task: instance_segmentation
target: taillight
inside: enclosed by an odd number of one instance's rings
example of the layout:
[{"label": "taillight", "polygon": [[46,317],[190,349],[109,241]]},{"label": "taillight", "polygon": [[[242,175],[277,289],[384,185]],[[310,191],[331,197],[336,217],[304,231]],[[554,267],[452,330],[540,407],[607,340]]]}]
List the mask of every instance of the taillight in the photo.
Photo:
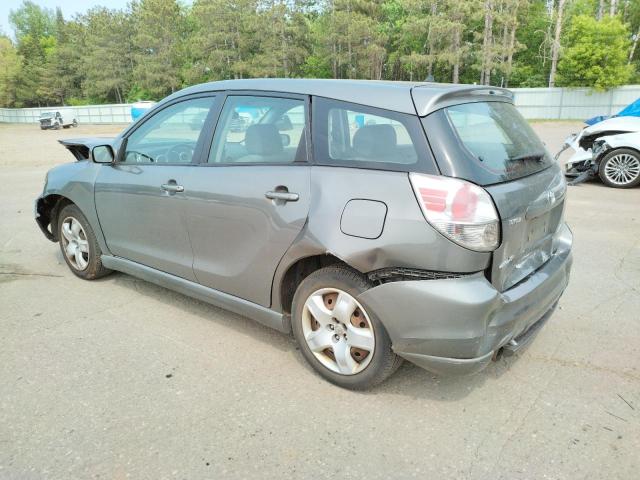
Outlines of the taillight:
[{"label": "taillight", "polygon": [[466,181],[445,177],[409,173],[410,180],[426,220],[440,232],[450,239],[464,247],[478,251],[492,251],[498,247],[500,233],[499,218],[490,195],[482,188]]}]

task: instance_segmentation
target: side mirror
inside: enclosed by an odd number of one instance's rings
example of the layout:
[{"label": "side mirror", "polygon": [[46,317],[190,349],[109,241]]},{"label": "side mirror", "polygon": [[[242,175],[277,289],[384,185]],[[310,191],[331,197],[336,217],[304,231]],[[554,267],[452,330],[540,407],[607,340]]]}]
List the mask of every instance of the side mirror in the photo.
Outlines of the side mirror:
[{"label": "side mirror", "polygon": [[282,144],[283,147],[287,147],[290,146],[291,140],[289,135],[285,134],[280,134],[280,136]]},{"label": "side mirror", "polygon": [[92,158],[95,163],[108,164],[113,163],[115,159],[115,155],[113,149],[110,145],[101,145],[95,146],[92,150]]}]

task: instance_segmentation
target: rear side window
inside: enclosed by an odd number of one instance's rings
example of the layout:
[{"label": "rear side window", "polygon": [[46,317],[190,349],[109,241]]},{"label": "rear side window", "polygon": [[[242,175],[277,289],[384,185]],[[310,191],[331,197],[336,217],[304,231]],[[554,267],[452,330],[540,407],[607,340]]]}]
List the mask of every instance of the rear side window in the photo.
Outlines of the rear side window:
[{"label": "rear side window", "polygon": [[427,147],[418,118],[415,116],[348,103],[320,98],[314,98],[313,109],[314,146],[315,150],[314,159],[316,163],[342,166],[407,171],[423,170],[427,151]]},{"label": "rear side window", "polygon": [[262,163],[285,164],[306,161],[306,151],[305,130],[306,112],[305,101],[297,99],[265,96],[229,96],[226,101],[217,127],[208,160],[212,164],[249,164]]},{"label": "rear side window", "polygon": [[511,104],[502,102],[479,102],[452,106],[445,109],[446,115],[458,138],[480,167],[487,170],[493,175],[507,179],[513,179],[534,173],[544,169],[551,165],[553,161],[542,143],[529,125]]}]

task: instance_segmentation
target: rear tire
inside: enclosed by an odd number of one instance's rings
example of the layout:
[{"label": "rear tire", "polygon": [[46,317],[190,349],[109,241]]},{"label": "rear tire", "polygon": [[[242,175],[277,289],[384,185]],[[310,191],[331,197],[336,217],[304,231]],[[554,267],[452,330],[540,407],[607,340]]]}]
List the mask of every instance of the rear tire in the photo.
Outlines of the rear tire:
[{"label": "rear tire", "polygon": [[73,273],[82,279],[89,280],[100,278],[112,272],[103,266],[101,259],[102,253],[94,233],[87,219],[76,205],[71,204],[64,207],[59,213],[57,225],[57,233],[60,246],[65,261]]},{"label": "rear tire", "polygon": [[403,360],[392,351],[391,341],[383,325],[374,314],[363,304],[356,299],[359,295],[373,286],[366,277],[344,266],[334,265],[317,270],[302,281],[298,287],[294,296],[292,310],[292,329],[295,338],[305,359],[323,378],[341,387],[354,390],[366,390],[382,382],[397,370]]},{"label": "rear tire", "polygon": [[622,148],[611,151],[603,157],[600,163],[598,174],[603,183],[609,187],[618,188],[632,188],[640,184],[640,155],[637,151],[629,149]]}]

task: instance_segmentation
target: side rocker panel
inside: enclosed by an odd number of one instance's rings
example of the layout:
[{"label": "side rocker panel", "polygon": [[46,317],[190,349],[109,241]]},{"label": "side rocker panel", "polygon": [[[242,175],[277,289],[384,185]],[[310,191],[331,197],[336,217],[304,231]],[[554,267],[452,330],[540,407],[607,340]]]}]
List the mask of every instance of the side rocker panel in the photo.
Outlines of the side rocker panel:
[{"label": "side rocker panel", "polygon": [[245,316],[284,333],[289,332],[282,314],[257,304],[173,275],[121,258],[108,255],[101,255],[102,262],[105,267],[125,273],[155,284],[203,301],[237,314]]}]

